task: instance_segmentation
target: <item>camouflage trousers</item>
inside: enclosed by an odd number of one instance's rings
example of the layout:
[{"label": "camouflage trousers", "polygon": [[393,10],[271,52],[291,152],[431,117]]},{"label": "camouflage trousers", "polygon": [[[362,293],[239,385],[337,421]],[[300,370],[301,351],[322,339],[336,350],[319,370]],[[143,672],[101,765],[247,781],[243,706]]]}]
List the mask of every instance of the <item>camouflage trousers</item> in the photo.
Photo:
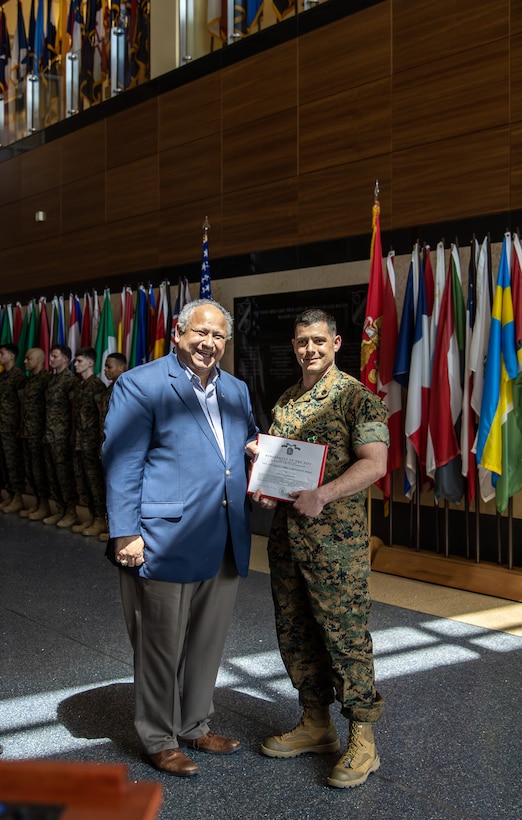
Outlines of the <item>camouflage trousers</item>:
[{"label": "camouflage trousers", "polygon": [[73,462],[73,450],[67,440],[59,440],[44,444],[44,452],[50,496],[56,503],[65,508],[74,508],[78,500],[75,482]]},{"label": "camouflage trousers", "polygon": [[0,435],[3,460],[5,471],[6,486],[10,493],[22,493],[25,488],[25,484],[23,458],[21,439],[17,437],[14,430],[12,431],[2,431]]},{"label": "camouflage trousers", "polygon": [[327,706],[337,699],[341,704],[341,712],[348,719],[363,722],[375,722],[382,716],[384,701],[375,688],[372,639],[367,626],[370,604],[368,585],[368,549],[365,544],[361,549],[348,547],[349,560],[312,561],[296,561],[292,559],[289,545],[270,537],[269,548],[272,591],[275,609],[276,626],[281,656],[294,687],[298,690],[301,706],[314,708]]},{"label": "camouflage trousers", "polygon": [[26,480],[39,500],[49,498],[49,487],[44,451],[42,444],[41,439],[25,438],[22,441],[25,472]]},{"label": "camouflage trousers", "polygon": [[79,495],[85,502],[91,513],[96,517],[102,517],[106,516],[105,481],[98,450],[95,446],[89,449],[75,450],[74,455],[74,470],[76,481],[76,487]]}]

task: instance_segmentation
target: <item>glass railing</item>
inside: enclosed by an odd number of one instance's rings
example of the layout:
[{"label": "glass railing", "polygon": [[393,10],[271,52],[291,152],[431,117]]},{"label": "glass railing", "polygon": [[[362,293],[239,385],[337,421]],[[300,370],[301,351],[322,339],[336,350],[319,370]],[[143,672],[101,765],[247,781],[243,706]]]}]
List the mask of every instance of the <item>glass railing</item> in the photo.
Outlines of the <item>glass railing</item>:
[{"label": "glass railing", "polygon": [[11,0],[0,8],[0,145],[5,146],[133,88],[149,80],[219,49],[227,47],[292,15],[304,12],[329,0]]}]

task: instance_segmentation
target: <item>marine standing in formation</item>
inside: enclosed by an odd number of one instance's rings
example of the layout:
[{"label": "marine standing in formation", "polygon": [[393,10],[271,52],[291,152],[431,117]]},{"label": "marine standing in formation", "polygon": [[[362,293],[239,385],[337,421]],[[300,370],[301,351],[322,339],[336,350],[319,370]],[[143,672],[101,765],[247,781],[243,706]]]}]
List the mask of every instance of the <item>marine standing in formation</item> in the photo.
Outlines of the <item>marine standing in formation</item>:
[{"label": "marine standing in formation", "polygon": [[32,520],[42,520],[50,515],[49,498],[49,487],[44,452],[42,444],[45,431],[45,421],[46,417],[45,398],[51,375],[44,367],[45,361],[45,352],[39,348],[32,348],[27,351],[24,360],[25,369],[31,374],[26,380],[24,389],[21,396],[22,414],[22,427],[21,431],[25,473],[25,478],[35,497],[36,502],[34,506],[28,509],[21,509],[19,513],[20,517],[26,517]]},{"label": "marine standing in formation", "polygon": [[94,368],[97,354],[93,347],[82,347],[77,351],[74,362],[75,371],[81,380],[75,397],[75,430],[74,469],[78,494],[88,506],[89,518],[85,522],[74,525],[72,531],[81,533],[86,536],[98,536],[106,530],[105,482],[100,457],[101,440],[99,414],[97,399],[104,390],[104,385],[100,378],[94,375]]},{"label": "marine standing in formation", "polygon": [[23,507],[22,493],[24,489],[24,478],[23,457],[20,434],[20,407],[19,392],[25,388],[26,377],[22,370],[16,365],[16,359],[18,355],[18,347],[14,344],[8,343],[0,347],[0,360],[3,370],[0,374],[0,436],[4,477],[4,483],[8,493],[8,498],[0,504],[3,513],[19,512]]},{"label": "marine standing in formation", "polygon": [[75,481],[72,455],[73,437],[73,428],[72,407],[79,382],[69,368],[72,354],[67,345],[55,345],[50,352],[50,366],[55,371],[49,382],[46,399],[46,422],[44,438],[44,447],[51,498],[55,501],[57,512],[42,520],[44,524],[55,525],[61,528],[69,528],[77,523],[76,505],[78,500]]}]

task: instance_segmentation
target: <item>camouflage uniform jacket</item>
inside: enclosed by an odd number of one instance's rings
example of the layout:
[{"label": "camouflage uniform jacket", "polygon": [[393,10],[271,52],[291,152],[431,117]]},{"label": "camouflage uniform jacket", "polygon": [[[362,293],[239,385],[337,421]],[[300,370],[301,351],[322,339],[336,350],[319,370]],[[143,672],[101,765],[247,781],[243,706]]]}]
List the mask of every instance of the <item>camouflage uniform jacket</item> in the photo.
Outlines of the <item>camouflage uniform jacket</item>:
[{"label": "camouflage uniform jacket", "polygon": [[106,387],[98,376],[93,375],[80,382],[75,403],[75,418],[76,450],[95,448],[98,453],[100,445],[100,417],[97,400]]},{"label": "camouflage uniform jacket", "polygon": [[[355,450],[358,446],[373,442],[389,443],[386,408],[379,398],[355,378],[341,371],[334,365],[311,390],[305,390],[301,381],[286,391],[280,398],[272,411],[273,419],[269,432],[273,435],[329,445],[328,449],[323,484],[340,477],[356,460]],[[362,492],[328,503],[318,517],[312,519],[298,514],[290,504],[280,501],[274,521],[274,528],[283,525],[285,517],[292,558],[296,560],[310,560],[323,561],[342,560],[350,555],[350,547],[356,550],[368,542],[365,504],[366,492]]]},{"label": "camouflage uniform jacket", "polygon": [[41,441],[45,432],[46,414],[46,409],[45,398],[51,375],[48,371],[43,370],[38,373],[29,377],[26,382],[24,390],[21,392],[22,410],[22,437],[28,439],[36,439]]},{"label": "camouflage uniform jacket", "polygon": [[78,378],[67,368],[60,373],[55,374],[50,378],[46,396],[46,425],[44,441],[49,442],[61,442],[70,440],[73,427],[73,402],[79,385]]},{"label": "camouflage uniform jacket", "polygon": [[20,406],[19,391],[24,389],[26,381],[26,376],[19,367],[15,366],[8,371],[4,370],[0,373],[0,432],[10,432],[14,433],[19,432],[21,415]]}]

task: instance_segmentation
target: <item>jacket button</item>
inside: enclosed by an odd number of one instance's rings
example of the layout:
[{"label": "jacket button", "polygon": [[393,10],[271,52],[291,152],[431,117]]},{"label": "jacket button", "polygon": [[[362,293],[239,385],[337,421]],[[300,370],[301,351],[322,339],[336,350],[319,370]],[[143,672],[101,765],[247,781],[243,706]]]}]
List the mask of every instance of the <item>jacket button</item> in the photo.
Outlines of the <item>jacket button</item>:
[{"label": "jacket button", "polygon": [[227,501],[225,500],[222,501],[222,506],[225,507],[227,506]]},{"label": "jacket button", "polygon": [[230,476],[231,472],[229,469],[227,469],[225,474],[227,475],[225,476]]}]

